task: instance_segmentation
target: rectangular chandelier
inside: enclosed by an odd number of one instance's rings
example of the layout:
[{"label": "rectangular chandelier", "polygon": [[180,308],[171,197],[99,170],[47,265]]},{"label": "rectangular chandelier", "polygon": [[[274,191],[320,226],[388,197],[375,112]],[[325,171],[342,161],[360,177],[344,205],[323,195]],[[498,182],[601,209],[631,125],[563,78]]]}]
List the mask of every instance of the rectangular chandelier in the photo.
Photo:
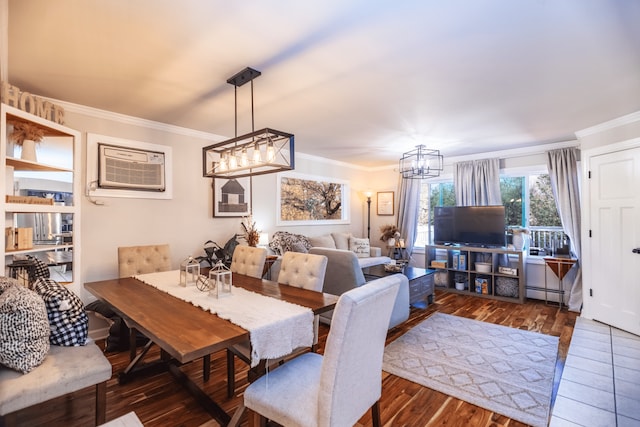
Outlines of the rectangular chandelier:
[{"label": "rectangular chandelier", "polygon": [[[295,169],[294,160],[294,135],[292,134],[268,128],[254,131],[253,80],[261,75],[260,71],[247,67],[226,80],[228,84],[234,85],[235,94],[234,99],[235,115],[235,137],[203,148],[203,177],[237,178],[260,175]],[[251,114],[252,132],[241,136],[237,136],[237,89],[247,83],[251,83]]]},{"label": "rectangular chandelier", "polygon": [[424,145],[418,145],[414,150],[404,153],[399,163],[399,170],[404,179],[424,179],[439,176],[443,168],[443,157],[438,150],[427,149]]},{"label": "rectangular chandelier", "polygon": [[236,178],[266,174],[295,169],[294,158],[294,135],[280,131],[267,128],[208,146],[203,148],[203,177]]}]

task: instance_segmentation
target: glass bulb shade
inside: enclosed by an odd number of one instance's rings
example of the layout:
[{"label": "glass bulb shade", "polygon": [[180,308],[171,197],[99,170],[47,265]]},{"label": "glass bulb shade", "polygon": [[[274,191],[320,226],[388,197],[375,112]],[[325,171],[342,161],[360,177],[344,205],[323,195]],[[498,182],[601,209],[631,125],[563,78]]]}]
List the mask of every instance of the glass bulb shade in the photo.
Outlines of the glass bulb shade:
[{"label": "glass bulb shade", "polygon": [[246,148],[243,148],[241,152],[240,159],[240,165],[243,167],[247,166],[249,163],[248,155],[247,152]]},{"label": "glass bulb shade", "polygon": [[254,146],[253,157],[253,162],[254,164],[258,164],[262,163],[262,156],[260,150],[260,146],[257,142]]},{"label": "glass bulb shade", "polygon": [[225,157],[222,157],[219,162],[219,170],[222,171],[226,171],[228,168],[227,161]]},{"label": "glass bulb shade", "polygon": [[237,158],[235,154],[236,153],[232,151],[230,154],[229,159],[229,169],[235,169],[238,167]]},{"label": "glass bulb shade", "polygon": [[267,158],[267,162],[273,162],[275,159],[275,149],[272,142],[269,142],[267,145],[266,156]]}]

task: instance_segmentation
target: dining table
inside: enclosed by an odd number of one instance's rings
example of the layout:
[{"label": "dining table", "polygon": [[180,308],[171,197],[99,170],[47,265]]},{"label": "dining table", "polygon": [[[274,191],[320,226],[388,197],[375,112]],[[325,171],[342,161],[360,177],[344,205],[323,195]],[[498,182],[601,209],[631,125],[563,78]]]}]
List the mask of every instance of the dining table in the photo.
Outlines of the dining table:
[{"label": "dining table", "polygon": [[[181,384],[187,389],[213,418],[222,425],[228,425],[232,418],[211,397],[207,395],[179,369],[180,365],[202,358],[205,364],[204,380],[207,381],[211,354],[249,340],[251,332],[195,305],[171,295],[134,277],[126,277],[85,283],[85,289],[111,307],[115,313],[122,317],[133,333],[137,330],[150,339],[148,345],[137,353],[134,344],[131,355],[131,364],[118,376],[121,383],[137,378],[149,371],[167,370]],[[337,302],[338,296],[282,284],[273,281],[232,273],[232,287],[238,287],[271,298],[308,308],[316,315],[332,310]],[[161,350],[160,360],[146,364],[141,362],[151,344],[159,346]],[[260,361],[259,365],[251,370],[249,377],[253,380],[264,371],[265,361]]]}]

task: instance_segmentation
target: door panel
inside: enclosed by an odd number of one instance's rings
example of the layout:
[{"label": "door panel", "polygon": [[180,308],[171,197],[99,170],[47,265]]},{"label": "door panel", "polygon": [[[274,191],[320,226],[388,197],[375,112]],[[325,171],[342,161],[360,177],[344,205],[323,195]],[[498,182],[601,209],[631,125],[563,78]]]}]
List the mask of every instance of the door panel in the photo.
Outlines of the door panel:
[{"label": "door panel", "polygon": [[[640,247],[640,147],[591,157],[590,161],[591,181],[591,202],[590,211],[592,235],[590,245],[590,255],[592,278],[591,282],[593,318],[616,327],[640,335],[640,255],[633,252],[634,248]],[[590,293],[587,289],[584,295],[588,298]]]}]

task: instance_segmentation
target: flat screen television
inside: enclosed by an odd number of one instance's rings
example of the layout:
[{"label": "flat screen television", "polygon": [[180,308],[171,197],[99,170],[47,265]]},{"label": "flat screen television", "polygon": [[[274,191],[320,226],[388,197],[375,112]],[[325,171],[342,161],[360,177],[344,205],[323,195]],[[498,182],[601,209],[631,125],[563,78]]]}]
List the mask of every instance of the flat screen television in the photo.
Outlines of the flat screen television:
[{"label": "flat screen television", "polygon": [[505,230],[506,226],[504,206],[474,206],[452,207],[434,207],[434,244],[457,244],[471,246],[500,247],[505,246],[506,240]]}]

